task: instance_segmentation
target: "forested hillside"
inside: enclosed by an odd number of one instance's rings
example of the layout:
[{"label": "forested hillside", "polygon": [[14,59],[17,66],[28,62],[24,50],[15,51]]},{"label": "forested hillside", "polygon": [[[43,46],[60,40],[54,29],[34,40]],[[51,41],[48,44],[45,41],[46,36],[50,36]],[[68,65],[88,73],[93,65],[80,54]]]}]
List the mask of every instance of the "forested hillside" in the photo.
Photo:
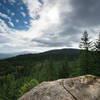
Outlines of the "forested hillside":
[{"label": "forested hillside", "polygon": [[[65,66],[68,66],[68,63],[70,63],[76,59],[78,58],[79,54],[79,50],[77,49],[62,49],[60,50],[53,50],[42,53],[36,54],[30,54],[22,55],[7,59],[3,60],[0,60],[0,84],[2,87],[0,89],[2,92],[0,93],[1,98],[4,98],[4,100],[14,100],[25,92],[26,90],[23,92],[24,91],[20,89],[25,87],[22,87],[28,82],[33,80],[37,83],[44,81],[46,81],[55,80],[63,77],[69,77],[69,68]],[[8,93],[10,92],[11,94]],[[66,73],[66,76],[65,75]]]},{"label": "forested hillside", "polygon": [[93,48],[94,49],[89,50],[92,45],[88,38],[88,36],[87,32],[84,32],[83,36],[82,36],[80,45],[81,49],[82,50],[76,49],[68,49],[54,50],[48,51],[43,53],[35,54],[22,55],[7,59],[3,60],[0,60],[0,100],[16,100],[26,92],[41,82],[45,81],[49,81],[58,79],[63,78],[67,78],[82,75],[88,74],[92,74],[98,76],[100,76],[100,42],[98,39]]}]

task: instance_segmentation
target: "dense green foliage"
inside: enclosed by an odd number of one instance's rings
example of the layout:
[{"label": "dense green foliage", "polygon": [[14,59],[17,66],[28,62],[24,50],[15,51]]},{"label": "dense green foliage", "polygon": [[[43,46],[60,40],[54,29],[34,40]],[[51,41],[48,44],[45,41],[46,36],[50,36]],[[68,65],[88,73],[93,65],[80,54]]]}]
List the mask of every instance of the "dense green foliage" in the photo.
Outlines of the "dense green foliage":
[{"label": "dense green foliage", "polygon": [[33,88],[34,87],[39,84],[37,80],[33,79],[31,81],[24,83],[25,84],[21,87],[20,87],[19,91],[18,91],[20,95],[18,96],[21,96],[26,92]]},{"label": "dense green foliage", "polygon": [[89,48],[92,47],[93,47],[91,42],[90,42],[88,37],[88,33],[85,31],[81,39],[81,41],[80,45],[82,50],[72,49],[53,50],[51,51],[46,52],[37,54],[31,54],[18,56],[11,58],[3,60],[0,60],[0,100],[16,100],[26,92],[30,90],[32,88],[37,85],[41,82],[46,81],[50,81],[62,78],[66,78],[71,77],[88,74],[92,74],[98,76],[100,76],[100,60],[99,62],[100,56],[100,39],[97,40],[95,44],[93,49]]},{"label": "dense green foliage", "polygon": [[17,100],[18,96],[19,97],[39,83],[43,81],[48,81],[55,80],[60,78],[69,77],[69,74],[71,74],[70,70],[69,72],[69,67],[68,63],[73,61],[78,58],[79,54],[79,50],[75,49],[63,49],[61,50],[54,50],[38,54],[33,54],[23,55],[7,59],[3,60],[0,60],[0,100]]}]

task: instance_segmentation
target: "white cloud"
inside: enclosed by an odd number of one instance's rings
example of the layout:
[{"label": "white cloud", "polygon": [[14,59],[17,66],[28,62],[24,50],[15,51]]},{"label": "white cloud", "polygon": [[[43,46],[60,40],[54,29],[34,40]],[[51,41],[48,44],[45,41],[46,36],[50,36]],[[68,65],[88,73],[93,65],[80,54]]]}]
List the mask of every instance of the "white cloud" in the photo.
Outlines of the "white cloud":
[{"label": "white cloud", "polygon": [[37,1],[39,0],[23,0],[23,1],[26,5],[28,7],[29,13],[32,18],[35,18],[37,13],[40,11],[41,7],[41,3],[39,2]]},{"label": "white cloud", "polygon": [[0,12],[0,16],[4,18],[10,19],[11,18],[7,16],[7,15]]},{"label": "white cloud", "polygon": [[13,27],[14,27],[14,25],[11,21],[7,22]]},{"label": "white cloud", "polygon": [[13,16],[16,14],[13,12],[10,14]]},{"label": "white cloud", "polygon": [[[5,48],[5,46],[9,47],[10,49],[19,51],[26,51],[24,50],[32,51],[34,50],[38,52],[43,51],[49,50],[50,49],[54,49],[61,48],[61,46],[54,47],[50,46],[46,47],[45,45],[43,46],[39,46],[39,43],[35,41],[31,41],[35,39],[39,40],[43,40],[43,42],[51,42],[53,45],[53,41],[59,44],[59,43],[63,43],[66,44],[66,46],[63,45],[62,48],[67,47],[67,43],[68,40],[72,40],[72,42],[70,41],[72,47],[77,47],[78,49],[78,43],[73,40],[72,39],[74,39],[77,37],[78,37],[79,40],[80,35],[78,34],[73,36],[77,36],[75,38],[70,39],[72,36],[68,33],[69,34],[64,36],[59,34],[61,34],[64,32],[67,32],[67,29],[66,30],[66,31],[63,29],[67,28],[69,28],[73,29],[75,27],[76,31],[77,30],[77,26],[70,25],[72,24],[68,22],[70,22],[72,21],[69,17],[70,13],[72,13],[74,9],[73,8],[70,3],[70,0],[43,0],[43,5],[37,0],[23,0],[23,1],[26,5],[28,9],[30,17],[32,18],[30,21],[31,24],[30,25],[28,30],[23,30],[23,31],[12,29],[11,29],[7,26],[3,20],[0,20],[0,34],[3,34],[3,37],[7,37],[11,40],[7,43],[4,43],[1,48]],[[13,23],[12,23],[10,18],[6,15],[1,13],[0,15],[8,19],[9,19],[9,24],[13,26]],[[93,27],[90,28],[90,30],[89,32],[93,33],[93,31],[98,32],[96,31],[100,31],[100,27],[93,28],[96,29],[92,31]],[[67,22],[63,22],[66,24],[63,24],[62,19],[62,15],[64,18],[65,16],[67,20],[64,20]],[[78,31],[82,31],[87,29],[86,28],[80,27]],[[38,14],[40,17],[39,19],[35,20],[33,19],[35,19]],[[21,12],[23,16],[27,16],[23,13],[25,12]],[[17,20],[16,18],[16,22],[19,22],[18,18]],[[25,21],[24,22],[25,24],[29,24]],[[20,9],[24,10],[23,9],[22,6]],[[94,36],[95,38],[95,35],[92,35],[92,37]],[[63,15],[66,14],[66,16]]]},{"label": "white cloud", "polygon": [[[6,45],[12,47],[13,49],[16,48],[21,48],[18,50],[24,50],[26,48],[27,50],[31,50],[33,49],[40,52],[40,51],[44,51],[50,49],[50,48],[52,49],[55,47],[51,48],[53,47],[44,47],[43,50],[39,48],[42,48],[37,46],[39,45],[35,42],[33,42],[30,40],[37,38],[42,38],[42,35],[45,39],[49,39],[49,38],[48,36],[47,38],[47,33],[49,37],[50,31],[51,32],[55,34],[56,36],[58,32],[59,34],[59,31],[61,31],[59,27],[60,27],[60,12],[59,7],[61,4],[60,5],[60,0],[56,1],[56,0],[53,1],[55,2],[51,2],[51,0],[44,0],[44,4],[43,5],[39,2],[37,1],[39,0],[23,0],[23,1],[26,5],[28,8],[30,16],[31,17],[34,19],[39,13],[40,17],[38,20],[31,20],[31,24],[29,30],[25,31],[20,31],[12,29],[9,29],[5,23],[2,24],[5,26],[1,27],[4,29],[3,32],[4,33],[6,34],[7,31],[4,30],[7,30],[9,31],[7,32],[11,34],[9,34],[5,35],[11,39],[12,40],[4,45]],[[10,23],[13,27],[13,23],[11,23],[11,19],[9,17],[10,22],[9,25]],[[24,13],[23,16],[25,16]],[[15,21],[18,22],[18,20]],[[27,24],[26,21],[25,23]],[[60,48],[59,46],[58,48]]]},{"label": "white cloud", "polygon": [[26,21],[24,21],[24,24],[28,24],[28,22]]},{"label": "white cloud", "polygon": [[7,34],[10,30],[3,20],[0,19],[0,33],[4,33]]},{"label": "white cloud", "polygon": [[24,10],[24,8],[22,7],[19,8],[22,10]]},{"label": "white cloud", "polygon": [[17,18],[16,20],[17,24],[19,21]]},{"label": "white cloud", "polygon": [[8,23],[12,26],[14,26],[13,22],[12,22],[10,17],[7,16],[7,15],[0,12],[0,16],[9,20]]},{"label": "white cloud", "polygon": [[25,17],[26,17],[26,14],[23,12],[21,12],[22,16]]}]

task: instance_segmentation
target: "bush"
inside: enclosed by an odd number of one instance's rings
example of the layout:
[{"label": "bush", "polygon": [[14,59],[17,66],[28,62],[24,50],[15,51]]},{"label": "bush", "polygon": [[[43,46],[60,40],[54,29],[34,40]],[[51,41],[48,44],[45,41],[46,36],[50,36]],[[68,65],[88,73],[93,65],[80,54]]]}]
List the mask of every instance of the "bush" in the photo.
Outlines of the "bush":
[{"label": "bush", "polygon": [[33,88],[37,85],[39,84],[37,80],[35,79],[33,79],[29,82],[24,83],[24,84],[19,90],[19,96],[21,96],[28,91]]}]

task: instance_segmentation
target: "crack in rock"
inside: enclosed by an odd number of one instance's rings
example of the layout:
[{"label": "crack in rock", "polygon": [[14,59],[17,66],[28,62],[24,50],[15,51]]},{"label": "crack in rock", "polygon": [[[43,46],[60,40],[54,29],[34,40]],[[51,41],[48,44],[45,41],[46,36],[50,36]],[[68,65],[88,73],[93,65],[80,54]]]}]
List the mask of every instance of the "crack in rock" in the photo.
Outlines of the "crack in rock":
[{"label": "crack in rock", "polygon": [[62,82],[62,85],[65,91],[67,91],[75,100],[79,100],[67,89],[64,85],[64,79]]}]

